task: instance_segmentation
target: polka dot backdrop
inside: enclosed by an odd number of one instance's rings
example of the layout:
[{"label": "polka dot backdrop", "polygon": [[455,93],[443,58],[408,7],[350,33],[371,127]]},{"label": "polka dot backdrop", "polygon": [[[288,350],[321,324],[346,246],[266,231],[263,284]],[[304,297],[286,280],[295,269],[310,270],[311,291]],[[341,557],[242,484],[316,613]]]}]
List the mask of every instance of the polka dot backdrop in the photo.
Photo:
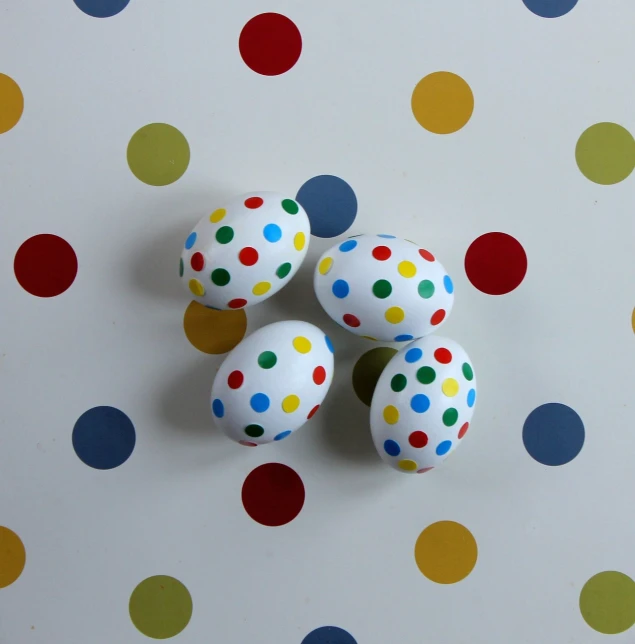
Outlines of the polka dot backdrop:
[{"label": "polka dot backdrop", "polygon": [[[3,637],[9,642],[128,641],[138,638],[238,642],[275,641],[280,644],[359,644],[419,640],[497,644],[596,640],[635,633],[635,595],[629,491],[635,483],[628,455],[635,449],[630,409],[635,370],[635,315],[631,198],[635,162],[634,89],[629,79],[635,4],[621,3],[611,9],[591,0],[510,0],[493,18],[472,2],[429,3],[419,16],[374,2],[363,7],[253,6],[120,0],[67,0],[57,3],[15,3],[0,22],[0,187],[3,194],[0,341],[0,585]],[[301,413],[307,423],[296,436],[285,426],[263,445],[264,424],[245,423],[240,441],[228,441],[219,424],[232,413],[228,397],[209,394],[227,355],[266,323],[306,319],[334,340],[334,381],[323,403],[309,405],[293,386],[277,400],[264,384],[290,379],[278,348],[264,347],[250,356],[264,386],[248,391],[246,371],[234,367],[223,381],[228,392],[244,392],[245,407],[255,415]],[[433,441],[421,423],[374,446],[368,423],[380,375],[415,332],[398,329],[415,316],[413,301],[397,301],[400,284],[410,284],[417,303],[455,297],[455,308],[432,307],[425,319],[466,348],[475,370],[437,376],[451,361],[444,352],[404,351],[400,369],[387,382],[379,420],[392,430],[407,418],[424,418],[433,409],[427,386],[449,401],[438,415],[443,436]],[[310,288],[314,270],[335,309],[355,302],[361,285],[337,266],[361,253],[365,235],[374,237],[360,303],[327,316]],[[212,264],[194,227],[203,218],[218,249],[229,249],[233,264]],[[238,270],[251,271],[248,288],[211,309],[201,297],[234,286]],[[242,193],[241,212],[258,218],[246,243],[228,202]],[[409,455],[427,450],[442,458],[460,441],[464,446],[440,466],[422,467]],[[365,305],[379,305],[386,341],[366,329]],[[331,373],[316,361],[305,373],[310,387],[324,387]],[[263,190],[283,191],[276,218],[268,218]],[[417,257],[397,257],[400,237],[411,239]],[[304,209],[309,220],[304,230],[284,227]],[[311,357],[299,334],[288,338],[298,356]],[[407,472],[427,474],[409,478],[382,463],[385,456]],[[460,400],[475,416],[463,423],[454,400]],[[434,262],[449,269],[436,277],[421,275]],[[479,373],[478,401],[470,378]],[[270,272],[259,272],[270,252]]]}]

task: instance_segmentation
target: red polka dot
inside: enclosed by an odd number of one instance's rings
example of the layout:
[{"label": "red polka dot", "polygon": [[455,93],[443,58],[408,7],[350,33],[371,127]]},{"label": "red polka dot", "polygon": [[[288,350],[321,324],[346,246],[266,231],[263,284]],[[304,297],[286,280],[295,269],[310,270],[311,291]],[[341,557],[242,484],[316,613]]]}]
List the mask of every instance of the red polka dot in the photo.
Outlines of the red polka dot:
[{"label": "red polka dot", "polygon": [[430,323],[435,326],[438,325],[445,319],[446,315],[446,311],[442,309],[439,309],[431,316]]},{"label": "red polka dot", "polygon": [[420,474],[428,472],[434,469],[434,467],[426,467],[428,468],[423,468],[417,471],[418,474]]},{"label": "red polka dot", "polygon": [[256,264],[258,260],[259,256],[257,250],[252,247],[245,247],[240,251],[238,256],[241,263],[246,266],[252,266]]},{"label": "red polka dot", "polygon": [[372,254],[375,259],[382,261],[388,260],[391,256],[391,250],[386,246],[378,246],[373,249]]},{"label": "red polka dot", "polygon": [[428,251],[424,249],[419,249],[419,253],[421,257],[427,261],[431,262],[435,262],[435,258],[433,254]]},{"label": "red polka dot", "polygon": [[411,445],[416,448],[422,448],[426,446],[428,442],[428,436],[422,431],[415,431],[410,434],[408,440]]},{"label": "red polka dot", "polygon": [[465,435],[469,428],[469,423],[467,422],[463,424],[463,425],[460,429],[459,433],[458,434],[458,439],[461,439]]},{"label": "red polka dot", "polygon": [[465,258],[465,270],[468,278],[474,287],[484,293],[491,295],[501,295],[511,292],[519,286],[525,277],[527,269],[527,258],[524,248],[515,238],[507,234],[499,232],[492,232],[483,235],[473,241],[467,251]]},{"label": "red polka dot", "polygon": [[291,467],[278,463],[266,463],[252,470],[245,480],[242,487],[242,502],[246,512],[253,520],[263,525],[272,527],[284,525],[295,519],[302,509],[305,499],[305,489],[301,478]]},{"label": "red polka dot", "polygon": [[256,209],[262,206],[264,202],[262,198],[258,197],[251,197],[247,199],[246,199],[244,203],[245,206],[250,209]]},{"label": "red polka dot", "polygon": [[439,348],[434,351],[434,356],[437,361],[442,364],[449,364],[452,360],[452,354],[448,349],[444,348]]},{"label": "red polka dot", "polygon": [[259,446],[255,443],[248,441],[244,440],[240,440],[239,443],[240,444],[244,446],[252,447],[256,447]]},{"label": "red polka dot", "polygon": [[326,371],[323,366],[319,366],[314,369],[313,374],[313,379],[314,383],[318,385],[322,385],[325,381],[326,377]]},{"label": "red polka dot", "polygon": [[237,389],[241,387],[244,381],[244,376],[242,372],[238,370],[234,370],[236,371],[231,372],[228,378],[228,386],[232,389]]},{"label": "red polka dot", "polygon": [[19,247],[14,259],[14,272],[19,285],[32,295],[45,298],[59,295],[67,290],[75,280],[78,268],[78,263],[76,255],[73,249],[67,241],[58,236],[50,234],[39,234],[28,239]]},{"label": "red polka dot", "polygon": [[288,71],[298,62],[302,49],[302,37],[296,25],[287,17],[277,13],[263,13],[254,17],[247,22],[240,33],[239,42],[240,55],[247,66],[254,72],[267,76],[274,76],[282,74]]},{"label": "red polka dot", "polygon": [[196,271],[200,271],[204,269],[205,261],[204,257],[201,252],[197,252],[192,255],[190,262],[192,269]]},{"label": "red polka dot", "polygon": [[360,320],[355,316],[351,314],[344,314],[343,319],[344,323],[349,326],[355,328],[360,326],[361,324]]},{"label": "red polka dot", "polygon": [[315,405],[309,413],[307,417],[307,419],[311,419],[319,409],[320,405]]},{"label": "red polka dot", "polygon": [[243,307],[247,305],[247,301],[245,299],[237,298],[232,300],[228,303],[229,308],[234,309],[238,309]]}]

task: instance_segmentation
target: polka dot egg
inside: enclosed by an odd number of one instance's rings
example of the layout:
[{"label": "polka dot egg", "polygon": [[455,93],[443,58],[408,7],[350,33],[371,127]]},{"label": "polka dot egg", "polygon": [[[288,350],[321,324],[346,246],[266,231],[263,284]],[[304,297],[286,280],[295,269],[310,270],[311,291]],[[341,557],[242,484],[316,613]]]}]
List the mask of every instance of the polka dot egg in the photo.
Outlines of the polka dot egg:
[{"label": "polka dot egg", "polygon": [[197,302],[209,307],[222,310],[243,308],[265,300],[285,286],[298,270],[307,253],[310,231],[310,225],[306,212],[295,200],[273,192],[259,192],[240,196],[200,220],[185,242],[180,261],[180,277],[185,287]]},{"label": "polka dot egg", "polygon": [[380,376],[371,401],[371,432],[375,446],[381,458],[393,468],[406,473],[423,473],[441,464],[453,450],[460,445],[468,431],[476,403],[476,380],[473,365],[465,350],[455,341],[434,334],[411,342],[394,355]]},{"label": "polka dot egg", "polygon": [[215,377],[211,394],[212,412],[216,423],[228,437],[244,445],[255,446],[284,439],[314,416],[324,399],[332,382],[334,366],[333,347],[329,338],[317,326],[301,321],[281,321],[262,327],[250,335],[228,354]]},{"label": "polka dot egg", "polygon": [[428,251],[411,242],[388,235],[359,235],[333,246],[320,257],[315,270],[314,283],[316,295],[325,311],[340,325],[356,334],[373,340],[402,342],[425,336],[441,326],[451,311],[454,300],[454,287],[451,279],[439,261]]}]

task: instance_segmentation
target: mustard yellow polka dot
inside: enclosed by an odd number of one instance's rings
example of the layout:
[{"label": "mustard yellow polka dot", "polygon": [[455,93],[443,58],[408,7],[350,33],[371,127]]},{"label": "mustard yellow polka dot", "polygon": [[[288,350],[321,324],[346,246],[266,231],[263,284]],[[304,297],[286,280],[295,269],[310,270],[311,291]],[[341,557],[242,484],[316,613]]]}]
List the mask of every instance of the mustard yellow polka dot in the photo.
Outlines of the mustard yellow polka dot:
[{"label": "mustard yellow polka dot", "polygon": [[226,210],[222,208],[216,210],[211,214],[209,218],[211,223],[217,223],[221,221],[226,215]]},{"label": "mustard yellow polka dot", "polygon": [[442,390],[444,394],[448,397],[452,397],[456,396],[459,391],[459,383],[453,378],[448,378],[443,381],[442,386]]},{"label": "mustard yellow polka dot", "polygon": [[254,295],[258,296],[262,295],[266,293],[270,290],[271,286],[270,282],[259,282],[253,287],[252,292]]},{"label": "mustard yellow polka dot", "polygon": [[285,413],[292,413],[297,410],[300,404],[300,398],[296,395],[290,395],[286,396],[282,402],[282,408]]},{"label": "mustard yellow polka dot", "polygon": [[415,276],[417,271],[416,270],[416,265],[409,261],[403,261],[398,264],[398,271],[403,277],[410,278]]},{"label": "mustard yellow polka dot", "polygon": [[330,271],[333,265],[333,259],[330,257],[324,257],[320,262],[318,268],[320,274],[325,275]]},{"label": "mustard yellow polka dot", "polygon": [[305,354],[310,352],[312,347],[311,342],[307,338],[300,336],[294,338],[293,343],[294,348],[300,353]]},{"label": "mustard yellow polka dot", "polygon": [[397,408],[393,405],[389,405],[384,408],[383,412],[383,416],[386,423],[393,425],[397,423],[399,419],[399,412]]},{"label": "mustard yellow polka dot", "polygon": [[417,470],[417,463],[410,459],[403,459],[398,462],[398,466],[401,470],[408,471],[413,471]]},{"label": "mustard yellow polka dot", "polygon": [[377,338],[373,337],[374,336],[363,335],[362,338],[372,341],[377,341]]},{"label": "mustard yellow polka dot", "polygon": [[303,232],[299,232],[295,235],[294,240],[294,245],[295,249],[299,251],[303,250],[304,247],[306,242],[306,237],[304,233]]},{"label": "mustard yellow polka dot", "polygon": [[405,317],[405,313],[403,309],[399,307],[390,307],[385,313],[385,318],[388,322],[393,324],[397,324],[403,321]]},{"label": "mustard yellow polka dot", "polygon": [[190,279],[188,286],[191,292],[196,296],[203,296],[205,293],[205,289],[202,283],[197,279]]}]

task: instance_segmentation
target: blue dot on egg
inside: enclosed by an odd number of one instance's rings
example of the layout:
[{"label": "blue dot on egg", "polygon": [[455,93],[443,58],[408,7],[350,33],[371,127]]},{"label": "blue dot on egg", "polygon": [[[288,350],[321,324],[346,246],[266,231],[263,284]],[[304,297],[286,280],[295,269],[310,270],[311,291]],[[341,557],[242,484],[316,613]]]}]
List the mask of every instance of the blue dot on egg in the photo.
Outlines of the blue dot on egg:
[{"label": "blue dot on egg", "polygon": [[452,444],[452,441],[448,440],[444,440],[446,441],[443,441],[438,445],[436,449],[436,453],[438,456],[442,456],[448,453],[451,448]]},{"label": "blue dot on egg", "polygon": [[221,400],[219,399],[214,399],[212,403],[212,410],[215,416],[219,418],[223,418],[224,414],[224,406]]},{"label": "blue dot on egg", "polygon": [[334,348],[332,342],[328,336],[326,334],[325,337],[325,342],[328,349],[333,355],[334,353]]},{"label": "blue dot on egg", "polygon": [[187,238],[185,244],[185,249],[189,250],[193,247],[195,243],[197,238],[197,234],[196,232],[192,232]]},{"label": "blue dot on egg", "polygon": [[349,252],[356,248],[357,244],[357,241],[353,239],[350,239],[340,244],[339,249],[342,252]]},{"label": "blue dot on egg", "polygon": [[270,405],[270,401],[268,396],[263,393],[256,393],[251,397],[250,401],[250,405],[253,410],[258,413],[262,413],[267,411]]},{"label": "blue dot on egg", "polygon": [[411,409],[417,413],[424,413],[429,409],[430,405],[430,401],[428,397],[424,394],[416,394],[411,398]]},{"label": "blue dot on egg", "polygon": [[393,235],[385,234],[378,234],[377,236],[381,238],[393,239],[397,238]]},{"label": "blue dot on egg", "polygon": [[421,359],[423,355],[423,351],[419,348],[414,347],[410,349],[406,352],[405,357],[406,362],[410,363],[414,363]]},{"label": "blue dot on egg", "polygon": [[467,404],[470,408],[474,406],[476,398],[476,390],[474,389],[470,389],[467,396]]},{"label": "blue dot on egg", "polygon": [[384,449],[386,453],[390,456],[394,457],[399,455],[401,451],[399,444],[395,440],[389,439],[384,442]]},{"label": "blue dot on egg", "polygon": [[271,223],[265,226],[263,230],[263,234],[266,240],[272,243],[278,242],[282,236],[282,232],[279,226],[275,224]]},{"label": "blue dot on egg", "polygon": [[444,286],[448,294],[452,294],[454,291],[454,286],[452,281],[449,275],[446,275],[443,280]]},{"label": "blue dot on egg", "polygon": [[414,339],[412,335],[408,334],[401,334],[396,336],[395,336],[394,340],[395,342],[399,342],[410,341]]},{"label": "blue dot on egg", "polygon": [[333,283],[332,289],[333,295],[338,298],[342,299],[348,296],[350,289],[348,284],[345,280],[339,279]]},{"label": "blue dot on egg", "polygon": [[278,441],[282,440],[288,436],[292,433],[289,429],[285,431],[281,432],[274,437],[274,441]]}]

